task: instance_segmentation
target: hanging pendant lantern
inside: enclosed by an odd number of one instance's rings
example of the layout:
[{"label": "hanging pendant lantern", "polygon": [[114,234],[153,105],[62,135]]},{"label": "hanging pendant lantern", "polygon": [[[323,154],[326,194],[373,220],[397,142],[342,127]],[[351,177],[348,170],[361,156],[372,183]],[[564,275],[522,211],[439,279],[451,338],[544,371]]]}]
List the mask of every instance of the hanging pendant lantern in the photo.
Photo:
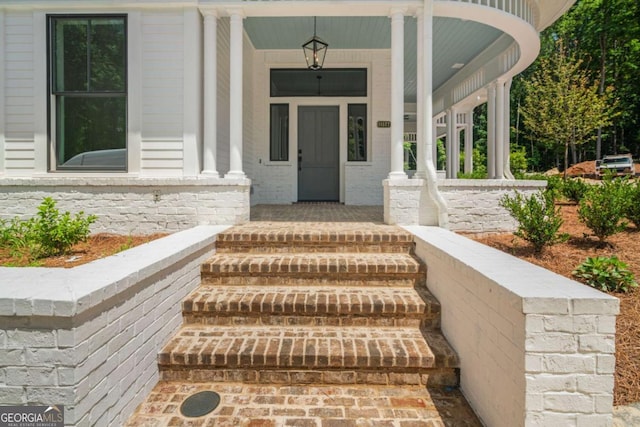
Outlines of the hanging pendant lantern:
[{"label": "hanging pendant lantern", "polygon": [[311,70],[318,70],[322,68],[324,62],[328,44],[321,39],[316,34],[316,17],[314,17],[314,30],[313,37],[306,42],[302,46],[305,56],[307,67]]}]

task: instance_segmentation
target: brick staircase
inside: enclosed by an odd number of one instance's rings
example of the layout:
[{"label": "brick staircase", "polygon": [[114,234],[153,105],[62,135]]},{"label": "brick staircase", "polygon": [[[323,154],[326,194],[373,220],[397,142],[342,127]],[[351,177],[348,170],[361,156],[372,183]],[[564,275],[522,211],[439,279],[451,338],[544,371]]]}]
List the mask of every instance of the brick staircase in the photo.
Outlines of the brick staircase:
[{"label": "brick staircase", "polygon": [[[161,380],[127,423],[128,427],[184,425],[229,426],[328,426],[355,427],[361,425],[391,426],[442,425],[477,427],[481,425],[457,388],[459,376],[457,356],[439,332],[440,306],[426,288],[426,267],[413,254],[413,235],[397,227],[367,223],[281,223],[251,222],[218,235],[215,254],[201,266],[202,283],[183,303],[183,326],[158,355]],[[179,413],[180,403],[197,391],[215,391],[221,395],[220,407],[202,418],[189,418]]]},{"label": "brick staircase", "polygon": [[217,253],[202,266],[202,284],[183,303],[184,326],[158,356],[162,380],[206,382],[233,382],[263,384],[350,384],[456,386],[458,382],[456,355],[439,332],[439,305],[425,287],[425,266],[414,256],[412,235],[396,227],[377,225],[368,230],[358,229],[349,224],[333,224],[329,230],[300,223],[281,228],[274,224],[251,223],[230,230],[218,236]]}]

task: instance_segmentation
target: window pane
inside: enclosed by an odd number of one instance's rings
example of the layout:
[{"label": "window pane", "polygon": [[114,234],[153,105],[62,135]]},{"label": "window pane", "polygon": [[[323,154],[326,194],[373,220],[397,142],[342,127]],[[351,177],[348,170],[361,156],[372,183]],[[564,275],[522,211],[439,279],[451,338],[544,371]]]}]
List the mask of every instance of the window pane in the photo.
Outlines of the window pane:
[{"label": "window pane", "polygon": [[288,154],[289,148],[289,108],[288,104],[271,104],[270,123],[270,161],[287,161],[289,158]]},{"label": "window pane", "polygon": [[53,21],[53,35],[54,39],[53,44],[53,62],[55,74],[54,91],[86,91],[88,80],[88,53],[87,49],[88,29],[88,21],[85,19],[57,19]]},{"label": "window pane", "polygon": [[270,93],[272,97],[322,96],[359,97],[367,96],[367,69],[326,69],[314,71],[306,69],[272,69],[270,75]]},{"label": "window pane", "polygon": [[116,91],[120,92],[125,91],[126,48],[125,41],[125,25],[124,18],[114,18],[110,19],[91,19],[90,70],[90,91]]},{"label": "window pane", "polygon": [[348,104],[348,161],[367,161],[367,108],[366,104]]},{"label": "window pane", "polygon": [[57,164],[62,168],[113,169],[122,170],[126,169],[126,96],[115,97],[57,96],[56,120]]}]

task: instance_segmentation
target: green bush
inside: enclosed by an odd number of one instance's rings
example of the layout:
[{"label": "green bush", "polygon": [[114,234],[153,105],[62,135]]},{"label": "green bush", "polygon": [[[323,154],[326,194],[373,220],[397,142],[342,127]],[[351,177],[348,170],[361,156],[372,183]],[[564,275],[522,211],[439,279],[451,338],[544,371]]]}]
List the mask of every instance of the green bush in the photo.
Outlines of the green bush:
[{"label": "green bush", "polygon": [[629,270],[627,264],[621,261],[615,256],[609,257],[600,256],[596,257],[589,257],[572,272],[574,276],[586,284],[598,289],[605,291],[616,292],[628,292],[633,288],[637,287],[638,285],[633,275]]},{"label": "green bush", "polygon": [[570,237],[565,233],[560,233],[559,230],[563,223],[559,208],[556,208],[554,196],[552,192],[546,191],[535,193],[527,197],[516,191],[513,196],[505,195],[500,201],[500,205],[505,208],[518,223],[518,227],[514,234],[532,244],[535,252],[540,253],[545,246],[549,246],[561,242],[565,241]]},{"label": "green bush", "polygon": [[589,185],[582,180],[578,178],[569,178],[565,180],[562,180],[561,189],[563,196],[572,201],[579,203],[583,199],[589,188]]},{"label": "green bush", "polygon": [[603,180],[601,185],[594,185],[590,187],[583,198],[580,202],[578,211],[579,219],[585,224],[602,243],[605,243],[607,238],[625,229],[627,225],[624,217],[627,213],[629,186],[627,179],[613,178],[610,177]]},{"label": "green bush", "polygon": [[626,211],[625,215],[628,220],[634,223],[637,228],[640,228],[640,181],[636,181],[634,185],[629,185],[627,195],[628,199],[628,203],[626,207]]},{"label": "green bush", "polygon": [[42,202],[35,217],[27,220],[14,219],[10,221],[0,223],[0,243],[9,247],[12,255],[28,256],[31,260],[50,256],[64,254],[75,244],[86,240],[90,232],[90,225],[96,221],[97,217],[93,214],[85,217],[82,211],[73,216],[68,212],[60,213],[56,206],[56,201],[47,196]]},{"label": "green bush", "polygon": [[526,171],[528,166],[528,162],[526,154],[526,149],[523,147],[516,147],[511,151],[510,156],[510,169],[513,175],[523,175]]}]

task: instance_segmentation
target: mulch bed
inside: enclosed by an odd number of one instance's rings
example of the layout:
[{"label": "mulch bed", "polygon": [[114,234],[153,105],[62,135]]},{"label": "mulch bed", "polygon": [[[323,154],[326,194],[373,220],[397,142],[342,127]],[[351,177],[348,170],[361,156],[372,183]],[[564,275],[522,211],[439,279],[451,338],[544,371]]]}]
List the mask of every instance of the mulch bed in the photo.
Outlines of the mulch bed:
[{"label": "mulch bed", "polygon": [[[87,263],[97,259],[106,257],[122,251],[151,241],[166,236],[168,233],[158,233],[150,235],[138,236],[129,236],[103,233],[100,233],[90,236],[86,242],[82,242],[74,246],[69,253],[61,256],[46,258],[37,261],[31,265],[46,267],[59,267],[68,268]],[[0,248],[0,266],[26,266],[30,264],[28,259],[11,256],[10,252],[8,248]]]},{"label": "mulch bed", "polygon": [[[640,279],[640,230],[631,224],[626,231],[613,236],[609,240],[610,245],[602,247],[595,238],[589,236],[590,230],[578,220],[576,205],[565,205],[561,207],[564,222],[562,231],[572,235],[568,242],[555,245],[544,250],[541,255],[534,255],[528,243],[510,234],[491,235],[478,238],[476,240],[562,275],[573,279],[571,272],[588,257],[616,255],[620,259],[627,263],[637,280]],[[616,366],[614,400],[614,405],[624,405],[635,402],[640,402],[640,291],[637,287],[633,292],[626,294],[611,293],[620,299],[620,314],[617,319],[616,348]]]}]

